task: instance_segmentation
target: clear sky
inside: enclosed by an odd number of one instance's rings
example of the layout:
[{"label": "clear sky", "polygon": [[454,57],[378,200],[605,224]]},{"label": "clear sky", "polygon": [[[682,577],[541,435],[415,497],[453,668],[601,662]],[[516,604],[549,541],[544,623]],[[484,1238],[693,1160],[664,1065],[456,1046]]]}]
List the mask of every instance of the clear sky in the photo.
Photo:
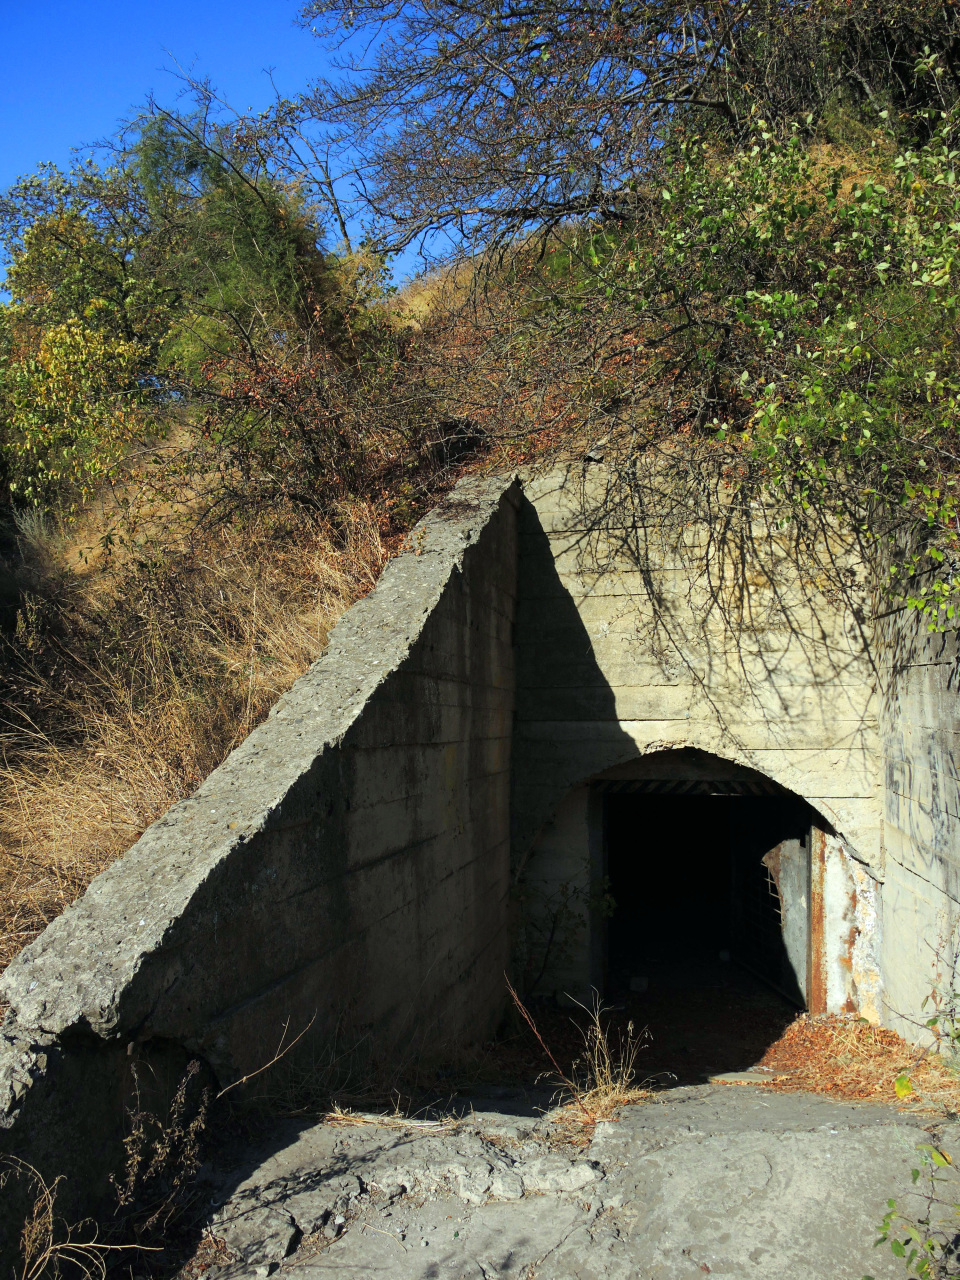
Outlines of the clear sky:
[{"label": "clear sky", "polygon": [[45,0],[0,0],[0,29],[4,53],[0,92],[0,189],[45,160],[67,163],[71,147],[98,140],[142,101],[149,90],[170,101],[178,90],[171,73],[174,59],[199,75],[208,74],[221,93],[238,109],[265,107],[271,95],[265,69],[273,68],[281,92],[293,94],[326,68],[320,43],[295,24],[297,0]]},{"label": "clear sky", "polygon": [[[291,96],[331,68],[321,43],[295,23],[299,0],[45,0],[0,0],[0,32],[4,54],[0,90],[0,191],[45,160],[68,165],[72,147],[93,143],[110,134],[119,121],[133,112],[151,90],[164,101],[173,102],[178,92],[175,61],[198,76],[208,75],[220,94],[237,110],[263,109],[273,96],[267,72],[272,70],[279,92]],[[394,268],[397,279],[417,269],[413,252],[404,254]]]}]

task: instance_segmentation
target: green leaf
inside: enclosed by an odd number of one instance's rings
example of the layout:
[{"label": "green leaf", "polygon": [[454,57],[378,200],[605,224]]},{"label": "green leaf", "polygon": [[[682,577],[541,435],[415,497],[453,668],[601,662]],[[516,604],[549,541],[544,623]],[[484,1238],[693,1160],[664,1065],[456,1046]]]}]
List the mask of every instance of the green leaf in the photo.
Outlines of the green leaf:
[{"label": "green leaf", "polygon": [[895,1092],[898,1099],[903,1099],[908,1097],[914,1093],[913,1088],[908,1074],[903,1073],[895,1079],[894,1086]]},{"label": "green leaf", "polygon": [[948,1154],[933,1146],[928,1144],[919,1144],[917,1149],[927,1153],[934,1164],[941,1168],[945,1168],[954,1163]]}]

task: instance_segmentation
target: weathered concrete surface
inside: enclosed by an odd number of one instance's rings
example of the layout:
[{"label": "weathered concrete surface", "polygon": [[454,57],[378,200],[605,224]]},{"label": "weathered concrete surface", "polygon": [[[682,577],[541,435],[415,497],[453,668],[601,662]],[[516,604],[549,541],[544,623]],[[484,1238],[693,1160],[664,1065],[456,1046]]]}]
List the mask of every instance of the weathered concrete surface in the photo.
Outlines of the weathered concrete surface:
[{"label": "weathered concrete surface", "polygon": [[[784,915],[811,917],[812,1009],[856,1010],[914,1033],[922,998],[951,980],[960,894],[960,794],[956,635],[931,638],[903,617],[872,634],[869,572],[856,546],[825,530],[809,562],[767,512],[730,547],[719,544],[714,530],[636,509],[611,469],[581,466],[547,475],[466,483],[419,526],[371,595],[344,616],[324,656],[201,789],[162,818],[11,966],[0,985],[13,1010],[0,1035],[0,1150],[24,1156],[50,1178],[65,1174],[77,1208],[91,1208],[117,1159],[130,1062],[141,1063],[162,1097],[194,1056],[222,1086],[265,1064],[286,1036],[311,1028],[299,1049],[317,1074],[354,1055],[391,1064],[490,1035],[500,1015],[512,941],[511,875],[525,875],[524,906],[570,889],[592,901],[603,850],[595,784],[709,767],[715,777],[767,779],[808,802],[821,820],[812,852],[810,903],[790,901]],[[602,943],[597,931],[581,946],[575,976],[592,979]],[[9,1195],[0,1209],[0,1256],[17,1215]]]},{"label": "weathered concrete surface", "polygon": [[[774,514],[758,509],[750,526],[723,537],[724,512],[717,511],[714,525],[679,523],[653,502],[639,511],[632,491],[607,466],[580,466],[529,478],[520,514],[513,773],[512,855],[521,879],[524,905],[523,959],[531,973],[542,973],[542,989],[573,993],[582,1000],[602,979],[603,814],[598,788],[615,781],[700,778],[770,780],[809,803],[818,821],[815,856],[819,909],[814,941],[816,968],[797,976],[815,1012],[858,1010],[877,1022],[883,1018],[878,885],[883,876],[883,801],[878,706],[883,659],[873,645],[870,568],[854,538],[820,529],[801,549],[794,530],[780,528]],[[785,918],[811,917],[812,905],[805,898],[785,903]],[[663,856],[639,837],[637,857]],[[545,937],[555,944],[545,970],[540,960]],[[564,947],[555,946],[558,915],[564,916]]]},{"label": "weathered concrete surface", "polygon": [[869,572],[854,541],[823,537],[819,555],[848,585],[841,593],[825,570],[796,562],[793,538],[759,515],[749,540],[737,536],[724,546],[716,531],[694,523],[678,529],[639,526],[627,491],[604,466],[579,467],[531,478],[523,489],[530,504],[521,510],[517,621],[517,684],[514,771],[514,857],[521,860],[562,797],[583,780],[656,751],[693,748],[755,770],[811,803],[876,874],[883,872],[880,743],[877,724],[878,668],[871,648]]},{"label": "weathered concrete surface", "polygon": [[[51,1180],[65,1173],[63,1212],[91,1210],[117,1160],[130,1060],[177,1070],[193,1055],[204,1060],[221,1086],[265,1065],[280,1045],[310,1027],[298,1050],[318,1075],[334,1058],[390,1061],[489,1035],[500,1015],[509,949],[509,764],[513,702],[512,618],[515,588],[517,487],[508,478],[463,484],[417,528],[371,594],[348,612],[331,634],[328,650],[255,731],[192,796],[176,805],[11,964],[0,988],[12,1007],[0,1044],[0,1150],[26,1158]],[[0,1208],[0,1256],[3,1224],[17,1230],[12,1196]]]},{"label": "weathered concrete surface", "polygon": [[[532,1280],[692,1280],[708,1274],[733,1280],[821,1280],[825,1277],[903,1277],[902,1264],[873,1246],[889,1197],[898,1197],[907,1211],[916,1206],[907,1198],[919,1143],[932,1141],[918,1120],[879,1106],[838,1104],[815,1096],[771,1094],[758,1087],[708,1086],[674,1091],[655,1102],[624,1110],[619,1121],[602,1124],[583,1151],[557,1145],[557,1124],[488,1112],[474,1114],[455,1132],[314,1126],[292,1136],[248,1172],[208,1171],[211,1198],[222,1203],[211,1213],[210,1230],[226,1242],[235,1259],[223,1278],[262,1275],[279,1267],[292,1278],[334,1275],[362,1280],[489,1280],[493,1276]],[[958,1139],[955,1126],[937,1138],[949,1147]]]},{"label": "weathered concrete surface", "polygon": [[910,1038],[916,1038],[929,1011],[920,1013],[924,1001],[935,987],[942,994],[957,987],[960,949],[960,662],[958,658],[958,632],[930,633],[924,619],[903,611],[888,618],[883,636],[883,651],[888,672],[881,709],[884,772],[886,872],[882,895],[884,994],[884,1018]]}]

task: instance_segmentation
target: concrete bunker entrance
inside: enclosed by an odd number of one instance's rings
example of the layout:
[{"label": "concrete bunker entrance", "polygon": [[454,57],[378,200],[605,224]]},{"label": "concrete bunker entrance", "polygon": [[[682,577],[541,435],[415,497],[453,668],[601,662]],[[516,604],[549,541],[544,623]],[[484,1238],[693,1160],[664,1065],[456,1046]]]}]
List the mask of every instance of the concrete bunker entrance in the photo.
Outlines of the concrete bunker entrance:
[{"label": "concrete bunker entrance", "polygon": [[810,879],[813,815],[807,804],[790,795],[758,795],[743,785],[659,782],[616,785],[602,796],[606,883],[613,906],[606,923],[604,989],[608,1003],[651,1032],[645,1070],[666,1073],[682,1082],[696,1082],[713,1073],[740,1070],[754,1065],[800,1009],[806,1008],[810,942]]},{"label": "concrete bunker entrance", "polygon": [[788,795],[758,795],[734,783],[721,790],[711,783],[638,782],[614,784],[603,796],[605,877],[614,906],[607,924],[605,988],[611,996],[643,992],[654,982],[679,974],[709,978],[733,964],[746,969],[798,1008],[806,1007],[810,928],[809,895],[812,813],[806,803]]},{"label": "concrete bunker entrance", "polygon": [[806,801],[759,773],[702,752],[686,749],[660,753],[596,778],[568,795],[533,852],[529,875],[541,878],[543,902],[558,901],[557,884],[564,877],[559,898],[568,910],[577,866],[584,868],[580,942],[547,963],[541,987],[566,1004],[568,994],[583,1002],[593,987],[616,1016],[651,1032],[641,1071],[686,1083],[753,1066],[801,1009],[823,1012],[823,906],[817,866],[828,824]]}]

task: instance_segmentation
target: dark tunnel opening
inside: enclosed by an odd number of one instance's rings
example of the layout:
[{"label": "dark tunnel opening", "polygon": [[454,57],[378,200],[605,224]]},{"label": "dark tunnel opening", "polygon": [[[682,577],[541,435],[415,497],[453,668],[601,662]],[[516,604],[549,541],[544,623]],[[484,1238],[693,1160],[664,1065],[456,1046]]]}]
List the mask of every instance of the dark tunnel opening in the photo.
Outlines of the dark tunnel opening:
[{"label": "dark tunnel opening", "polygon": [[699,794],[626,793],[604,795],[604,848],[606,884],[612,904],[606,927],[604,987],[607,1001],[651,1033],[643,1071],[668,1073],[681,1082],[697,1082],[714,1073],[744,1070],[754,1064],[805,1004],[810,925],[810,851],[812,812],[804,802],[790,795],[712,794],[702,785]]}]

